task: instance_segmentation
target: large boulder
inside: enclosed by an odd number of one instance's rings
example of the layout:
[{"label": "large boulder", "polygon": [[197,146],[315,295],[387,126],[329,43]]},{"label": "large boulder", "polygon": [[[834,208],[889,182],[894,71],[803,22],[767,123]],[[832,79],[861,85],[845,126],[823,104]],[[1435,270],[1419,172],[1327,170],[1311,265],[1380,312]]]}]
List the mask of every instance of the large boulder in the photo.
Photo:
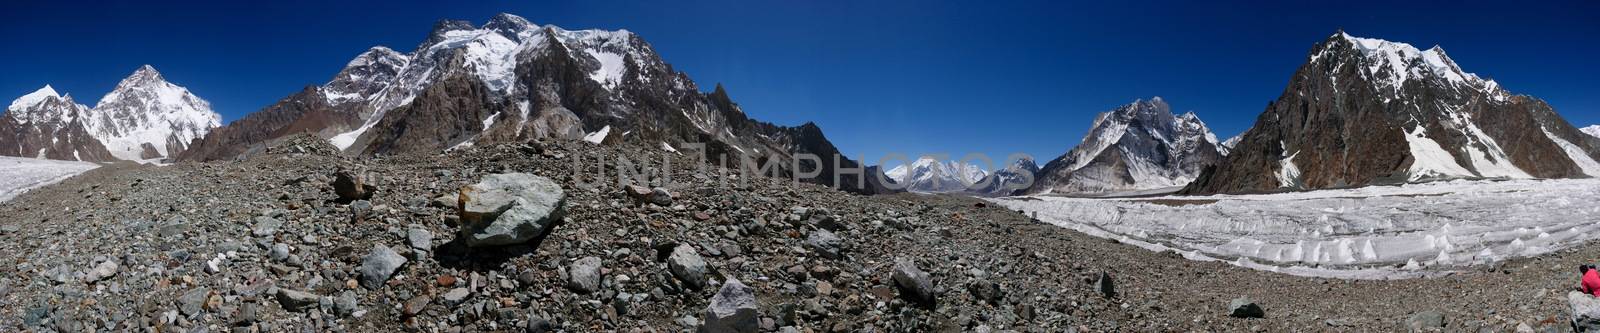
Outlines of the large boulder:
[{"label": "large boulder", "polygon": [[1600,332],[1600,299],[1584,293],[1576,291],[1572,291],[1567,294],[1568,301],[1571,311],[1571,320],[1574,331],[1579,332]]},{"label": "large boulder", "polygon": [[294,290],[278,287],[276,297],[279,303],[285,310],[297,312],[309,309],[319,305],[320,300],[320,296],[309,292]]},{"label": "large boulder", "polygon": [[840,259],[843,257],[842,252],[843,243],[842,239],[832,232],[825,229],[818,229],[810,233],[805,243],[807,248],[825,258],[832,259]]},{"label": "large boulder", "polygon": [[934,308],[936,304],[936,291],[930,275],[917,267],[913,261],[905,258],[896,258],[892,278],[900,292],[901,297],[912,303],[928,308]]},{"label": "large boulder", "polygon": [[601,258],[592,256],[580,259],[574,262],[568,269],[569,280],[568,287],[582,293],[590,293],[598,291],[601,286],[601,270],[602,262]]},{"label": "large boulder", "polygon": [[752,333],[760,331],[759,315],[754,290],[735,279],[729,278],[713,298],[704,313],[704,324],[699,328],[699,332],[725,332]]},{"label": "large boulder", "polygon": [[1246,296],[1242,296],[1229,302],[1229,316],[1237,318],[1264,318],[1264,310],[1253,301]]},{"label": "large boulder", "polygon": [[1101,272],[1096,282],[1098,292],[1105,298],[1112,298],[1116,296],[1116,292],[1113,280],[1110,274],[1106,272]]},{"label": "large boulder", "polygon": [[363,258],[362,264],[358,269],[361,275],[360,283],[364,286],[370,289],[376,289],[382,287],[397,270],[408,261],[407,259],[388,247],[381,245],[375,245],[369,254]]},{"label": "large boulder", "polygon": [[338,202],[347,203],[357,200],[365,200],[371,198],[373,193],[378,189],[374,186],[368,183],[364,173],[359,171],[344,169],[336,172],[334,178],[331,184],[338,196]]},{"label": "large boulder", "polygon": [[1421,331],[1437,329],[1442,329],[1445,325],[1445,319],[1442,313],[1435,311],[1422,311],[1414,314],[1406,320],[1407,327],[1412,331]]},{"label": "large boulder", "polygon": [[541,235],[564,216],[565,193],[557,183],[549,178],[523,173],[509,173],[487,175],[478,183],[460,188],[458,206],[465,244],[471,247],[512,245],[527,242]]},{"label": "large boulder", "polygon": [[689,288],[695,290],[700,290],[704,288],[707,282],[706,277],[706,264],[692,245],[679,244],[672,251],[667,259],[670,272],[681,281]]}]

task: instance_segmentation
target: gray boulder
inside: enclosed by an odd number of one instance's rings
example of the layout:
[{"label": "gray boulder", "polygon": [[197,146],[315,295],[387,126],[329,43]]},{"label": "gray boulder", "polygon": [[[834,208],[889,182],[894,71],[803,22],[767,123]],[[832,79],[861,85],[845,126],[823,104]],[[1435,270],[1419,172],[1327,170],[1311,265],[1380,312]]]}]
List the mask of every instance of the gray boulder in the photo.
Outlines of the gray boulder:
[{"label": "gray boulder", "polygon": [[84,280],[89,283],[93,283],[108,278],[117,274],[120,267],[114,260],[106,260],[97,265],[85,274]]},{"label": "gray boulder", "polygon": [[825,258],[834,259],[839,259],[843,257],[842,252],[842,240],[832,232],[825,229],[819,229],[810,233],[805,243],[807,248]]},{"label": "gray boulder", "polygon": [[569,276],[568,287],[582,293],[591,293],[599,290],[601,286],[601,268],[602,262],[601,258],[590,256],[576,261],[569,267],[568,272]]},{"label": "gray boulder", "polygon": [[738,280],[729,278],[713,297],[704,314],[704,324],[699,328],[698,332],[729,332],[750,333],[759,332],[759,316],[757,308],[757,303],[753,289],[743,284]]},{"label": "gray boulder", "polygon": [[252,228],[252,234],[258,237],[269,237],[277,234],[279,229],[283,223],[282,221],[268,216],[258,216],[254,218],[254,224]]},{"label": "gray boulder", "polygon": [[433,234],[428,230],[416,227],[414,227],[407,230],[407,238],[410,246],[414,249],[425,251],[431,251]]},{"label": "gray boulder", "polygon": [[179,309],[184,316],[195,316],[203,311],[205,301],[210,294],[209,288],[199,287],[186,292],[179,297],[178,301]]},{"label": "gray boulder", "polygon": [[992,304],[999,304],[1002,299],[1003,295],[999,284],[985,279],[975,279],[968,284],[968,289],[974,298]]},{"label": "gray boulder", "polygon": [[1229,302],[1229,316],[1237,318],[1264,318],[1264,310],[1247,296],[1242,296]]},{"label": "gray boulder", "polygon": [[1413,331],[1420,331],[1432,329],[1441,329],[1445,327],[1444,317],[1443,314],[1437,311],[1423,311],[1414,314],[1406,320],[1407,327]]},{"label": "gray boulder", "polygon": [[285,310],[290,311],[297,312],[318,306],[320,302],[320,296],[307,292],[287,289],[285,288],[278,288],[276,298],[279,303]]},{"label": "gray boulder", "polygon": [[467,288],[454,288],[444,294],[441,298],[446,307],[455,307],[466,301],[471,295],[471,291]]},{"label": "gray boulder", "polygon": [[465,244],[472,247],[520,244],[536,238],[564,216],[565,193],[557,183],[549,178],[523,173],[489,174],[478,183],[464,187],[460,191],[460,200],[462,204],[459,210]]},{"label": "gray boulder", "polygon": [[694,247],[686,244],[680,244],[673,249],[668,259],[669,268],[670,272],[692,290],[700,290],[704,288],[707,282],[706,277],[706,263],[698,254]]},{"label": "gray boulder", "polygon": [[670,192],[663,188],[654,188],[648,197],[648,201],[653,204],[660,206],[671,206],[673,202],[673,197]]},{"label": "gray boulder", "polygon": [[382,287],[387,280],[403,265],[408,261],[408,260],[391,249],[382,245],[375,245],[369,254],[363,258],[362,264],[358,269],[361,275],[360,281],[362,285],[370,289],[376,289]]},{"label": "gray boulder", "polygon": [[905,258],[896,258],[894,268],[893,279],[900,292],[901,297],[912,303],[928,308],[934,308],[937,303],[935,289],[930,275],[917,267],[913,261]]},{"label": "gray boulder", "polygon": [[336,314],[347,317],[351,315],[358,310],[359,302],[354,291],[346,290],[337,297],[334,301],[334,309]]},{"label": "gray boulder", "polygon": [[1595,297],[1578,291],[1570,291],[1567,295],[1567,297],[1571,311],[1571,321],[1573,330],[1577,332],[1600,332],[1600,298]]}]

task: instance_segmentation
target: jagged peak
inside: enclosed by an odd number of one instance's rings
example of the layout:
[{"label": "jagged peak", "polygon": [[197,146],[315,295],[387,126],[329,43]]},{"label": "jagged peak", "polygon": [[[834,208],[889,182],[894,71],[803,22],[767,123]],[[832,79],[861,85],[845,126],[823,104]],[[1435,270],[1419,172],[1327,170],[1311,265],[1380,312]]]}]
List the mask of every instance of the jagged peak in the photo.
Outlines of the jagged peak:
[{"label": "jagged peak", "polygon": [[14,111],[31,107],[51,98],[65,98],[65,96],[59,94],[52,86],[48,84],[33,92],[24,95],[16,99],[8,106],[7,110]]},{"label": "jagged peak", "polygon": [[514,40],[520,40],[519,33],[537,28],[538,26],[527,20],[519,16],[507,13],[499,13],[491,18],[482,28],[491,30],[501,34],[501,35]]},{"label": "jagged peak", "polygon": [[153,66],[146,64],[137,69],[119,83],[118,87],[131,86],[159,82],[165,82],[164,78],[160,72],[156,70]]},{"label": "jagged peak", "polygon": [[371,65],[374,61],[381,62],[385,60],[393,60],[403,62],[407,61],[407,57],[403,54],[385,46],[379,46],[372,47],[360,54],[345,65],[348,67],[357,67]]},{"label": "jagged peak", "polygon": [[[1450,84],[1462,84],[1484,88],[1494,92],[1495,85],[1487,82],[1476,75],[1463,71],[1455,61],[1448,56],[1442,46],[1436,44],[1426,50],[1422,50],[1410,44],[1373,38],[1366,38],[1353,36],[1341,30],[1324,42],[1309,58],[1309,62],[1316,62],[1324,56],[1345,45],[1357,51],[1365,64],[1359,68],[1364,75],[1378,80],[1374,83],[1387,87],[1388,91],[1398,92],[1402,83],[1424,72],[1444,80]],[[1346,61],[1343,57],[1332,61]]]}]

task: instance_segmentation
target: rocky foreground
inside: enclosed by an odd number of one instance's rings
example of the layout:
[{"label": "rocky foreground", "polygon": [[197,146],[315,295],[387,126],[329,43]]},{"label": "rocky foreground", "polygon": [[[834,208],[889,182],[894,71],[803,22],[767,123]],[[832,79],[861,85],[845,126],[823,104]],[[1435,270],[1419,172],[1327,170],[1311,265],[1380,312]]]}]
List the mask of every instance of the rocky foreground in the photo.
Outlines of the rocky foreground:
[{"label": "rocky foreground", "polygon": [[0,205],[0,331],[362,332],[561,331],[851,332],[1005,331],[1402,331],[1408,329],[1459,331],[1568,330],[1568,291],[1577,283],[1576,266],[1600,256],[1597,245],[1426,280],[1356,281],[1307,278],[1243,269],[1216,262],[1195,262],[1057,228],[971,198],[926,195],[858,196],[807,184],[759,178],[746,185],[719,184],[717,173],[680,159],[669,171],[677,184],[616,184],[615,162],[607,162],[604,180],[595,179],[595,161],[624,156],[655,161],[672,154],[651,148],[570,143],[524,143],[459,150],[442,155],[349,159],[314,140],[296,140],[244,161],[155,167],[120,165],[101,168]]}]

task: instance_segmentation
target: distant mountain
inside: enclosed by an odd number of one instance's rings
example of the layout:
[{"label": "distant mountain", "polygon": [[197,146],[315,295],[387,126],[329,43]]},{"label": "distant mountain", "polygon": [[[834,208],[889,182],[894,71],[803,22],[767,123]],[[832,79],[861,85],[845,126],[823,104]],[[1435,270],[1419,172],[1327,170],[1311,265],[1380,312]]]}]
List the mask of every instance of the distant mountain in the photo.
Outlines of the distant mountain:
[{"label": "distant mountain", "polygon": [[1157,97],[1149,100],[1139,100],[1099,115],[1081,143],[1065,154],[1047,163],[1037,174],[1035,183],[1023,193],[1030,194],[1061,193],[1099,193],[1154,189],[1183,186],[1200,174],[1203,169],[1220,161],[1226,152],[1206,125],[1192,112],[1174,116],[1165,100]]},{"label": "distant mountain", "polygon": [[166,158],[185,151],[190,142],[220,125],[220,115],[212,111],[208,103],[182,87],[168,82],[152,67],[145,65],[123,80],[93,108],[78,104],[68,96],[60,95],[50,86],[16,99],[7,109],[6,117],[0,117],[0,155],[68,160],[97,161],[132,160],[145,161]]},{"label": "distant mountain", "polygon": [[886,175],[897,183],[904,186],[906,190],[914,192],[934,193],[947,192],[958,192],[967,190],[968,185],[976,184],[987,175],[986,171],[980,166],[953,161],[941,162],[930,157],[922,157],[909,164],[898,166],[889,170]]},{"label": "distant mountain", "polygon": [[[683,147],[685,143],[704,143],[712,161],[724,155],[728,161],[739,161],[741,155],[756,160],[788,160],[794,153],[813,153],[823,157],[822,166],[802,165],[802,171],[820,167],[823,173],[810,181],[833,186],[835,148],[814,123],[789,128],[749,119],[720,84],[708,92],[663,60],[650,45],[634,33],[624,30],[567,30],[551,25],[539,26],[515,15],[499,14],[480,27],[464,21],[443,21],[409,54],[378,46],[360,54],[323,86],[308,87],[201,139],[180,159],[201,161],[233,158],[256,151],[271,141],[295,133],[316,133],[350,154],[377,155],[416,152],[435,152],[481,144],[539,139],[580,140],[601,143],[631,142],[652,147]],[[839,187],[859,193],[875,193],[888,190],[869,175],[864,184],[847,174]],[[839,168],[857,168],[861,164],[840,156]],[[786,165],[779,173],[793,174]]]},{"label": "distant mountain", "polygon": [[1592,136],[1600,137],[1600,125],[1593,125],[1586,127],[1582,128],[1581,131]]},{"label": "distant mountain", "polygon": [[191,141],[203,136],[213,128],[220,126],[221,116],[212,110],[208,102],[193,94],[185,88],[166,81],[161,74],[149,65],[145,65],[120,82],[113,91],[104,96],[95,107],[88,122],[90,133],[100,140],[113,155],[122,160],[143,160],[173,156],[186,150]]},{"label": "distant mountain", "polygon": [[1229,138],[1223,141],[1219,146],[1222,150],[1225,156],[1242,140],[1242,134],[1240,134]]},{"label": "distant mountain", "polygon": [[1600,175],[1600,140],[1592,140],[1560,117],[1548,104],[1534,97],[1510,94],[1497,83],[1463,71],[1439,46],[1422,51],[1408,44],[1351,36],[1340,31],[1314,46],[1280,97],[1263,112],[1225,161],[1185,188],[1186,193],[1198,194],[1323,188],[1462,178],[1568,178]]},{"label": "distant mountain", "polygon": [[0,155],[8,156],[81,161],[111,161],[115,159],[100,141],[88,132],[85,121],[90,112],[88,107],[77,103],[69,96],[58,94],[51,86],[47,86],[14,100],[7,108],[4,117],[0,117]]},{"label": "distant mountain", "polygon": [[1006,196],[1015,194],[1031,186],[1040,170],[1035,161],[1029,157],[1024,157],[1012,161],[1003,168],[990,173],[973,186],[967,189],[966,193],[982,196]]}]

